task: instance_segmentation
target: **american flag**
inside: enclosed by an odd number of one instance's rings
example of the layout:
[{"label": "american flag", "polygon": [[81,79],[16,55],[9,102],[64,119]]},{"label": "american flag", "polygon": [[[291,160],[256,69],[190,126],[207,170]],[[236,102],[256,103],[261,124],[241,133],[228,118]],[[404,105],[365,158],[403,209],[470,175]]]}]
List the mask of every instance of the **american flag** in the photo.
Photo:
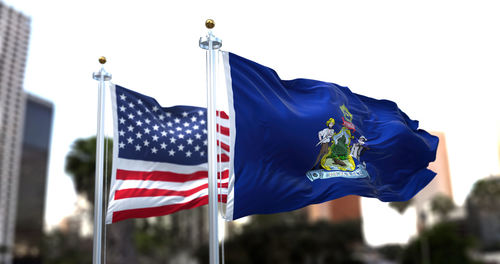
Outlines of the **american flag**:
[{"label": "american flag", "polygon": [[[113,169],[106,223],[112,223],[131,218],[142,218],[169,214],[181,210],[208,204],[207,121],[205,108],[189,106],[178,106],[163,108],[152,98],[114,84],[111,90],[114,124]],[[220,191],[219,201],[225,203],[227,199],[227,194],[229,167],[229,117],[223,112],[217,112],[218,164],[218,179]]]}]

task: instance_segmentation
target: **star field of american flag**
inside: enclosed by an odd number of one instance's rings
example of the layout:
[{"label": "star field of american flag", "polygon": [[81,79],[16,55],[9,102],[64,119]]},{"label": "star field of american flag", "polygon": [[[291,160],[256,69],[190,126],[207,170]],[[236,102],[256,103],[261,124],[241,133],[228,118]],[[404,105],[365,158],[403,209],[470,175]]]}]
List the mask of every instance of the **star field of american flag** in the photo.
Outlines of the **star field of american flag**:
[{"label": "star field of american flag", "polygon": [[157,161],[185,165],[207,163],[207,139],[206,112],[205,108],[189,106],[177,106],[166,108],[162,108],[155,99],[116,85],[116,115],[118,127],[118,154],[119,158],[150,161]]}]

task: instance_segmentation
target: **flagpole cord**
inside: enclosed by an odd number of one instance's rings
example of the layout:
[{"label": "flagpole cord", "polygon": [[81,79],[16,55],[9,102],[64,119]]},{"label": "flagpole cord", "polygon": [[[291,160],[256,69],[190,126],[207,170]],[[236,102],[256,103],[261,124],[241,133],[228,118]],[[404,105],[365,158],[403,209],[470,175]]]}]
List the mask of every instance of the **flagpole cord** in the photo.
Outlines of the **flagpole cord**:
[{"label": "flagpole cord", "polygon": [[217,158],[216,127],[216,62],[215,58],[217,50],[221,47],[222,43],[220,39],[216,38],[211,31],[215,25],[214,21],[211,19],[207,19],[205,23],[206,28],[209,30],[207,36],[199,39],[199,47],[206,50],[206,70],[207,92],[207,115],[208,137],[208,161],[209,183],[209,264],[219,264],[219,259],[218,223],[218,211],[217,182]]},{"label": "flagpole cord", "polygon": [[97,123],[96,148],[96,157],[95,180],[94,211],[94,222],[93,245],[93,264],[102,264],[102,238],[103,198],[103,180],[104,158],[104,127],[105,107],[104,109],[105,101],[105,81],[111,81],[111,74],[107,73],[104,68],[106,61],[106,57],[100,57],[99,60],[100,64],[102,65],[100,71],[93,73],[93,79],[99,81],[98,90],[98,100]]}]

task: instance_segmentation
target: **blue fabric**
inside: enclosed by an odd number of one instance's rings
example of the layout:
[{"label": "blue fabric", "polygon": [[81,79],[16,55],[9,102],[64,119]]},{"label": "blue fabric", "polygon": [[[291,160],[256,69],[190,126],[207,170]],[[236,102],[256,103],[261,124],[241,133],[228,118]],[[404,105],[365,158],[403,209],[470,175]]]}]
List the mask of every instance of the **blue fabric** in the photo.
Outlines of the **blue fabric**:
[{"label": "blue fabric", "polygon": [[207,143],[206,108],[190,106],[176,106],[164,108],[153,98],[119,86],[115,85],[116,92],[117,130],[118,157],[134,160],[140,160],[185,165],[195,165],[207,162]]},{"label": "blue fabric", "polygon": [[[233,96],[236,133],[234,152],[234,170],[235,178],[233,219],[253,214],[274,213],[293,210],[312,204],[319,203],[351,194],[377,198],[383,201],[404,201],[410,199],[432,180],[436,173],[427,169],[428,164],[435,159],[438,138],[418,128],[418,121],[412,120],[391,101],[374,99],[353,93],[348,88],[331,83],[307,79],[281,80],[274,70],[228,52]],[[335,146],[346,146],[351,152],[361,137],[366,138],[359,155],[347,157],[334,156],[346,166],[337,164],[331,155],[313,169],[318,156],[323,145],[318,143],[320,139],[319,132],[328,127],[327,120],[334,119],[334,137],[341,137],[336,143],[332,136],[329,143],[325,143],[333,153],[342,153]],[[337,134],[344,131],[344,136]]]}]

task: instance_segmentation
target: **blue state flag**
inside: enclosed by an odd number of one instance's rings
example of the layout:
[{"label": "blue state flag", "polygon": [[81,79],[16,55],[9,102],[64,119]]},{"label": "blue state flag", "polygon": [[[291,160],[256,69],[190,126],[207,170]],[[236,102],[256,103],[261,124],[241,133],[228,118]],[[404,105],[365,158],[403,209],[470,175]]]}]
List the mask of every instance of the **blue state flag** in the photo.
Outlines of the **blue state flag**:
[{"label": "blue state flag", "polygon": [[435,173],[427,169],[429,162],[434,161],[439,139],[418,128],[418,121],[412,120],[392,101],[374,99],[351,92],[348,88],[331,83],[307,79],[281,80],[274,70],[231,53],[223,52],[228,90],[231,133],[231,168],[226,215],[228,219],[236,219],[248,215],[284,212],[349,195],[357,195],[377,198],[382,201],[404,201],[413,197],[433,179]]}]

